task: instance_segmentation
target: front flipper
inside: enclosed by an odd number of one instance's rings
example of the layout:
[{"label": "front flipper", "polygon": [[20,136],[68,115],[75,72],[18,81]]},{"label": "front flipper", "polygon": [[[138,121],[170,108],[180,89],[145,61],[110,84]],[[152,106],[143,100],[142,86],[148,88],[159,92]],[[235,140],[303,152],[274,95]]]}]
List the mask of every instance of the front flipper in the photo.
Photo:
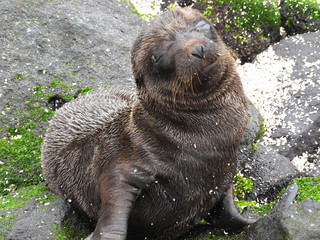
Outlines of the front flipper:
[{"label": "front flipper", "polygon": [[217,228],[221,228],[231,232],[237,232],[241,231],[245,227],[255,222],[258,219],[246,218],[244,217],[240,214],[235,206],[233,192],[233,186],[229,188],[229,189],[226,193],[225,197],[212,209],[206,220],[208,222]]},{"label": "front flipper", "polygon": [[113,170],[112,176],[107,175],[101,178],[99,189],[100,189],[101,207],[99,211],[97,224],[94,232],[85,240],[125,240],[127,236],[128,222],[129,216],[133,206],[138,196],[143,189],[147,188],[148,184],[154,181],[154,175],[148,169],[138,166],[122,164]]},{"label": "front flipper", "polygon": [[100,210],[97,224],[94,231],[91,235],[86,238],[86,240],[125,240],[127,235],[127,228],[129,215],[133,204],[135,200],[137,195],[139,194],[139,190],[131,185],[124,183],[117,186],[110,191],[108,191],[110,195],[107,202],[103,202]]}]

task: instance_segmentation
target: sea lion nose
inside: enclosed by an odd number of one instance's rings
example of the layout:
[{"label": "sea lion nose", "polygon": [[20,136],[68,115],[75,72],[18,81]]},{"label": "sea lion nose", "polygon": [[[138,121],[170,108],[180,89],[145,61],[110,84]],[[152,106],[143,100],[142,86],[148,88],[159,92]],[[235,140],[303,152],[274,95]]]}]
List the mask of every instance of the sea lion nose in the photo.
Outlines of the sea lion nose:
[{"label": "sea lion nose", "polygon": [[204,52],[205,50],[203,45],[198,45],[191,51],[191,55],[197,58],[201,59],[205,59],[205,52]]}]

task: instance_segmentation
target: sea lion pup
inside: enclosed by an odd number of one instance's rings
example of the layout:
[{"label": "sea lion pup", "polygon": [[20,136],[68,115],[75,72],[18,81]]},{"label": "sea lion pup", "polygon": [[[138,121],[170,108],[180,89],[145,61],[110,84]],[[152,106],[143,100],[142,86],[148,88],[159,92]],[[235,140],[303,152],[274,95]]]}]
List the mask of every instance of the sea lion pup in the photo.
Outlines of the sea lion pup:
[{"label": "sea lion pup", "polygon": [[59,194],[96,223],[95,231],[86,239],[128,240],[151,239],[173,239],[197,224],[209,213],[212,223],[220,222],[221,227],[238,230],[252,222],[241,217],[234,207],[231,187],[236,167],[236,152],[242,138],[247,119],[246,100],[233,58],[210,22],[195,10],[178,8],[164,13],[142,32],[135,42],[132,51],[132,59],[133,73],[137,86],[136,94],[113,88],[94,92],[64,105],[53,118],[45,136],[42,154],[42,162],[44,175],[50,189]]}]

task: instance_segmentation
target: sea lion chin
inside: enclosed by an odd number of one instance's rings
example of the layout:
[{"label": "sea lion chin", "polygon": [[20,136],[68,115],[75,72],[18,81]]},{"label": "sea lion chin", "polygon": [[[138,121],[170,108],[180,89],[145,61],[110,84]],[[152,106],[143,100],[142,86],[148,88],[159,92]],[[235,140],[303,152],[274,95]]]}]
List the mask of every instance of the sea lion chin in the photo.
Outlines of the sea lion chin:
[{"label": "sea lion chin", "polygon": [[213,224],[221,218],[222,226],[240,229],[253,222],[240,216],[234,208],[232,193],[232,182],[236,167],[236,152],[242,138],[247,119],[246,100],[233,58],[211,23],[195,10],[178,8],[164,13],[142,31],[134,44],[131,55],[133,75],[137,86],[136,93],[116,88],[96,91],[66,104],[56,112],[46,133],[43,145],[42,156],[43,171],[49,188],[64,198],[70,200],[72,205],[96,223],[95,231],[86,239],[135,239],[174,239],[189,230],[210,213]]}]

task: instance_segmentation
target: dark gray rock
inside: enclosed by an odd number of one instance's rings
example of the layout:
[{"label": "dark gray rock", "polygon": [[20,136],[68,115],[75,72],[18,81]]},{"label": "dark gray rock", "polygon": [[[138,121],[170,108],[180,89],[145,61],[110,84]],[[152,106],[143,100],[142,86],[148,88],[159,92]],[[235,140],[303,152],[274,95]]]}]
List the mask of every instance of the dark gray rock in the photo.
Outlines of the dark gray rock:
[{"label": "dark gray rock", "polygon": [[303,33],[318,31],[320,30],[320,18],[315,16],[314,12],[316,8],[320,8],[319,1],[317,6],[313,6],[313,9],[310,4],[304,4],[302,8],[299,2],[281,0],[279,10],[280,8],[281,21],[281,25],[285,30],[288,35],[302,34]]},{"label": "dark gray rock", "polygon": [[257,149],[254,153],[250,154],[245,166],[242,171],[243,174],[251,179],[253,183],[253,192],[250,197],[258,201],[263,203],[271,201],[275,199],[280,191],[285,188],[292,179],[296,178],[301,176],[301,175],[294,165],[286,158],[281,155],[276,153],[272,151],[268,151],[267,148],[260,144],[257,144]]},{"label": "dark gray rock", "polygon": [[24,240],[28,239],[33,240],[58,239],[58,236],[63,236],[63,240],[71,236],[75,239],[82,239],[90,234],[92,230],[92,223],[80,214],[72,209],[69,205],[57,196],[52,196],[52,192],[47,192],[53,199],[47,203],[40,203],[37,198],[29,199],[28,203],[24,206],[11,209],[7,212],[0,212],[0,215],[4,215],[11,220],[7,225],[7,227],[1,226],[4,231],[0,235],[0,239],[20,240]]},{"label": "dark gray rock", "polygon": [[[320,160],[319,156],[320,152],[320,110],[320,60],[320,32],[301,35],[286,39],[281,45],[277,43],[274,47],[275,54],[283,59],[293,59],[294,63],[293,68],[288,77],[290,81],[285,78],[279,80],[281,87],[280,91],[284,91],[288,92],[288,97],[282,100],[282,107],[278,108],[277,112],[284,115],[283,121],[276,130],[271,133],[271,138],[278,139],[283,137],[287,140],[285,144],[281,144],[275,147],[280,154],[295,162],[300,171],[308,171],[316,176],[320,176]],[[299,166],[299,161],[304,161],[303,166]]]},{"label": "dark gray rock", "polygon": [[51,239],[54,235],[53,233],[56,225],[56,230],[59,229],[61,223],[65,217],[66,213],[68,209],[67,205],[60,198],[56,198],[47,205],[40,204],[36,202],[36,199],[32,199],[27,205],[20,209],[16,209],[12,212],[9,213],[7,217],[14,216],[14,220],[12,224],[6,231],[6,238],[14,240],[37,239]]},{"label": "dark gray rock", "polygon": [[316,32],[296,36],[288,38],[272,46],[266,51],[259,55],[253,63],[243,65],[239,69],[248,97],[259,110],[264,118],[265,134],[259,141],[257,145],[257,151],[252,153],[244,166],[243,173],[254,180],[254,193],[258,198],[270,200],[293,178],[300,176],[320,176],[319,168],[320,120],[319,110],[320,104],[320,61],[320,33]]},{"label": "dark gray rock", "polygon": [[41,0],[37,1],[6,0],[1,2],[0,9],[0,50],[1,54],[0,63],[0,113],[5,108],[8,101],[14,99],[11,103],[12,108],[23,107],[18,104],[29,95],[32,88],[38,85],[43,85],[54,80],[61,81],[65,84],[77,84],[81,88],[87,87],[96,88],[108,84],[124,84],[132,87],[130,59],[130,52],[133,41],[145,22],[130,12],[130,5],[123,1],[114,0],[106,1],[82,1],[78,0],[66,1],[60,1],[56,0],[50,1]]},{"label": "dark gray rock", "polygon": [[254,240],[258,239],[263,240],[283,239],[304,240],[316,240],[320,239],[320,203],[310,200],[305,200],[301,202],[295,203],[288,208],[280,212],[270,215],[264,217],[249,227],[239,238],[239,240]]},{"label": "dark gray rock", "polygon": [[255,107],[250,101],[249,98],[247,102],[248,114],[248,118],[247,125],[245,130],[244,137],[242,141],[237,155],[238,163],[238,171],[239,171],[245,167],[252,150],[254,142],[255,142],[257,137],[260,130],[261,124],[263,124],[263,118],[259,112]]}]

